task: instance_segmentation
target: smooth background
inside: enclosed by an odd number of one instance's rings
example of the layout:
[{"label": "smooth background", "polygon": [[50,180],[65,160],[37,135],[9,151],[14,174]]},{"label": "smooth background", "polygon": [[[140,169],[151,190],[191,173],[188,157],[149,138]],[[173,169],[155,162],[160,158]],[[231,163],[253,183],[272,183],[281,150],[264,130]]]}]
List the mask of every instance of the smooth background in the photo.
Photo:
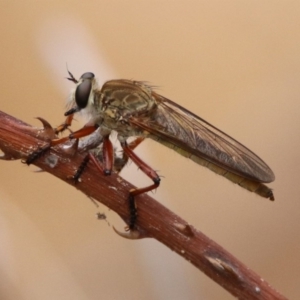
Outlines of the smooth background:
[{"label": "smooth background", "polygon": [[[234,185],[224,179],[151,141],[147,141],[137,149],[137,153],[164,177],[161,186],[153,196],[228,250],[290,299],[300,299],[300,185],[299,181],[300,53],[300,1],[111,1],[1,1],[0,3],[0,78],[1,88],[0,109],[34,125],[40,125],[33,117],[41,116],[55,125],[62,123],[65,101],[73,84],[64,79],[67,75],[66,64],[76,77],[87,71],[96,73],[100,83],[113,78],[146,80],[158,86],[160,93],[184,106],[236,138],[262,157],[273,168],[277,180],[270,185],[274,190],[276,201],[272,203]],[[60,299],[232,299],[233,297],[180,257],[154,240],[128,241],[117,236],[105,221],[96,220],[95,215],[98,211],[106,213],[110,224],[122,229],[124,225],[116,215],[105,207],[96,208],[84,195],[48,174],[35,173],[36,168],[13,162],[0,161],[0,297],[5,300]],[[123,173],[124,177],[137,186],[143,186],[150,181],[131,163]],[[74,125],[78,127],[83,124],[78,121]]]}]

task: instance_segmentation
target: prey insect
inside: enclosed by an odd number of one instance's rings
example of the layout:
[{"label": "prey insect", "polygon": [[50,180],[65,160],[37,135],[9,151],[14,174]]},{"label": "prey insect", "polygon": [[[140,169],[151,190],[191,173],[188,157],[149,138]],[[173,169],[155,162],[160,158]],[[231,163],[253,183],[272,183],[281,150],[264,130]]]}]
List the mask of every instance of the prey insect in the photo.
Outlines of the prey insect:
[{"label": "prey insect", "polygon": [[184,156],[237,184],[242,187],[263,197],[274,201],[273,191],[264,184],[271,182],[276,178],[266,163],[255,154],[237,141],[198,116],[172,101],[156,93],[151,86],[143,82],[120,79],[108,81],[100,88],[93,73],[88,72],[83,74],[78,81],[69,71],[69,80],[75,83],[76,87],[69,100],[69,110],[65,113],[66,121],[55,130],[58,132],[63,131],[71,125],[74,114],[81,112],[86,114],[88,121],[84,127],[60,139],[50,141],[52,147],[72,139],[82,138],[91,134],[99,129],[102,138],[102,156],[103,164],[99,163],[95,156],[90,152],[75,176],[77,180],[81,175],[88,161],[92,160],[104,175],[110,175],[114,167],[114,150],[109,137],[112,131],[116,131],[126,159],[130,158],[153,182],[150,186],[129,191],[129,204],[130,210],[129,229],[134,229],[137,216],[135,202],[135,197],[139,195],[156,189],[160,183],[160,177],[153,169],[137,156],[127,142],[128,138],[134,136],[141,137],[140,142],[145,138],[150,138],[174,150]]}]

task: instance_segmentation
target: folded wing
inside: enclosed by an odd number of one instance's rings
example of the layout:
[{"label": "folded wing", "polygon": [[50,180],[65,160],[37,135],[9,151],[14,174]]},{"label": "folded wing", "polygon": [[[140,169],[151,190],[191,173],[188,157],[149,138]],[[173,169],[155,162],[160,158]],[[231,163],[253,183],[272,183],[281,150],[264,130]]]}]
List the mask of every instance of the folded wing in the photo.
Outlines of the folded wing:
[{"label": "folded wing", "polygon": [[157,140],[165,141],[198,157],[206,160],[224,169],[241,176],[255,181],[265,183],[272,182],[275,178],[274,174],[267,164],[255,154],[247,148],[226,134],[196,115],[170,100],[152,91],[152,96],[155,98],[157,105],[156,109],[147,117],[133,117],[129,120],[131,124],[140,128],[159,138]]}]

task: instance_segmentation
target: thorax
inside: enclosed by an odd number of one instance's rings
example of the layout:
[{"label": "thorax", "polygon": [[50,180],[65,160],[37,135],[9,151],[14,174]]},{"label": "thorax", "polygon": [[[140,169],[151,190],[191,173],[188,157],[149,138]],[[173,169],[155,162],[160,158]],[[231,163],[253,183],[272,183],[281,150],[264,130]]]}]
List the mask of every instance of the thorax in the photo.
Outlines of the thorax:
[{"label": "thorax", "polygon": [[100,90],[96,91],[94,97],[94,108],[96,109],[101,128],[109,131],[114,130],[125,137],[142,134],[142,131],[130,124],[130,118],[148,118],[155,110],[157,106],[155,100],[152,96],[152,88],[143,83],[135,81],[125,80],[113,80],[105,83]]}]

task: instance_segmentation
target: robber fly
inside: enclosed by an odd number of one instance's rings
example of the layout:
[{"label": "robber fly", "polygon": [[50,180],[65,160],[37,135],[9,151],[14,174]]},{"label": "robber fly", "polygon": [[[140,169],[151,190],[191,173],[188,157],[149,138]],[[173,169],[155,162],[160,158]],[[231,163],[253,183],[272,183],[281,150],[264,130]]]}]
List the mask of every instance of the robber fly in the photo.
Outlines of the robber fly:
[{"label": "robber fly", "polygon": [[[85,165],[91,159],[105,175],[110,175],[114,165],[114,150],[109,137],[112,131],[117,131],[118,139],[126,157],[131,159],[145,174],[153,180],[153,184],[143,188],[134,189],[129,192],[130,215],[129,228],[134,229],[136,218],[136,211],[134,197],[157,188],[160,183],[160,178],[154,170],[139,158],[127,144],[128,138],[134,136],[141,137],[140,142],[145,138],[150,138],[174,150],[180,154],[224,177],[246,189],[270,200],[274,200],[273,191],[264,184],[271,182],[276,178],[269,166],[255,154],[237,141],[198,116],[172,101],[156,93],[152,87],[144,82],[120,79],[108,81],[100,88],[93,73],[88,72],[83,74],[78,81],[69,71],[70,77],[68,79],[76,84],[74,91],[70,94],[69,109],[64,115],[68,117],[65,122],[57,128],[57,132],[62,131],[70,126],[75,113],[82,112],[88,116],[88,123],[81,129],[72,133],[68,136],[51,142],[51,147],[71,139],[81,138],[99,130],[102,137],[101,144],[103,165],[89,152],[85,161]],[[84,168],[81,166],[74,176],[77,180],[80,176]]]}]

